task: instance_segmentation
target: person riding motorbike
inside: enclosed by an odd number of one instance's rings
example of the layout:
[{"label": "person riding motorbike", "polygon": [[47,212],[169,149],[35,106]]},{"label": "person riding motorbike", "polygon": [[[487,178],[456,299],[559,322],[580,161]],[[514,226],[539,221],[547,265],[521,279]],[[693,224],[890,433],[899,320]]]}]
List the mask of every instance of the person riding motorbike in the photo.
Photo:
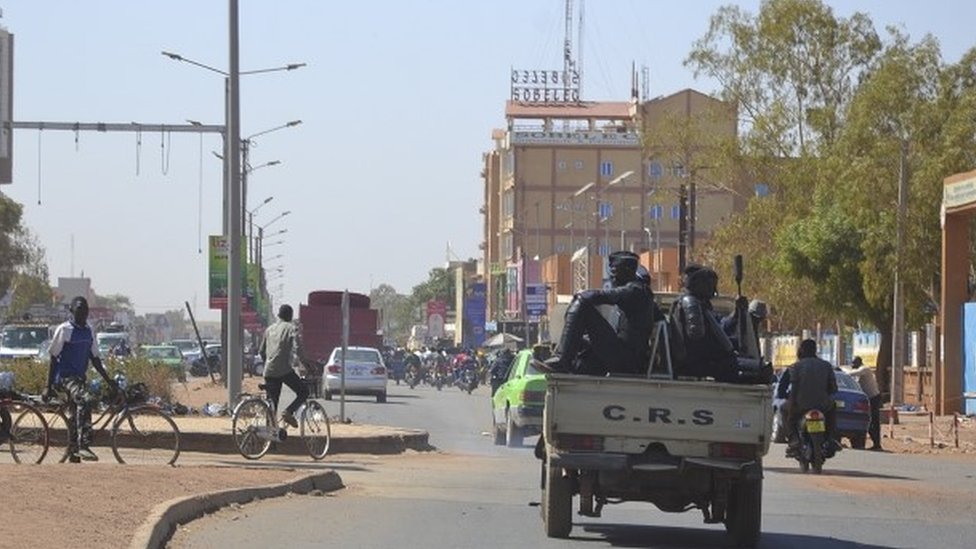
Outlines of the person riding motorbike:
[{"label": "person riding motorbike", "polygon": [[778,391],[789,392],[787,403],[787,431],[789,444],[786,457],[793,457],[800,445],[797,429],[797,424],[808,410],[819,409],[825,416],[827,434],[831,444],[828,450],[830,455],[839,448],[836,438],[836,413],[834,395],[838,389],[835,373],[830,363],[818,357],[816,341],[807,338],[800,343],[797,353],[797,362],[793,364],[781,379]]},{"label": "person riding motorbike", "polygon": [[[637,278],[638,256],[631,252],[619,251],[611,254],[609,260],[612,288],[605,290],[586,290],[576,295],[565,314],[565,325],[555,355],[544,363],[544,368],[556,372],[602,375],[609,373],[639,374],[647,368],[649,349],[648,344],[656,307],[650,285]],[[620,315],[615,327],[605,319],[598,309],[598,305],[615,305]]]}]

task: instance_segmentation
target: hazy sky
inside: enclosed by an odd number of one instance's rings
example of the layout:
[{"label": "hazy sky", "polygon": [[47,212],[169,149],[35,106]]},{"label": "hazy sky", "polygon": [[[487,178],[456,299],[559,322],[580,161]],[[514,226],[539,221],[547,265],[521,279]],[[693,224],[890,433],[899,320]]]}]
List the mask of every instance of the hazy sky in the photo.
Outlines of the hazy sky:
[{"label": "hazy sky", "polygon": [[[482,222],[481,154],[491,147],[490,129],[503,126],[510,68],[553,69],[561,68],[564,0],[241,1],[241,68],[246,71],[305,61],[306,69],[242,77],[243,137],[301,118],[304,124],[257,138],[251,164],[280,160],[282,164],[253,172],[247,200],[251,208],[270,196],[275,197],[256,214],[259,225],[291,210],[267,230],[287,229],[283,244],[265,248],[266,266],[282,265],[285,301],[297,305],[312,289],[347,289],[364,292],[385,281],[404,294],[445,261],[448,241],[457,258],[479,257]],[[105,134],[68,132],[17,130],[14,137],[14,183],[0,189],[25,205],[25,220],[46,248],[52,277],[86,274],[98,293],[130,295],[140,313],[182,308],[184,299],[196,305],[202,318],[217,318],[207,307],[207,235],[221,232],[221,163],[210,153],[221,148],[219,136],[141,134]],[[221,76],[161,56],[164,49],[222,69],[228,67],[227,1],[203,0],[0,0],[1,24],[15,34],[14,118],[19,121],[184,123],[186,119],[223,124],[223,88]],[[627,100],[631,61],[650,66],[652,97],[690,87],[714,92],[713,82],[697,81],[682,64],[692,42],[705,32],[709,18],[724,1],[589,0],[585,5],[584,54],[584,99]],[[946,61],[955,61],[976,42],[969,27],[976,18],[976,4],[962,1],[831,1],[839,15],[866,10],[877,26],[900,25],[916,39],[929,32],[940,39]],[[754,12],[758,1],[741,3]]]}]

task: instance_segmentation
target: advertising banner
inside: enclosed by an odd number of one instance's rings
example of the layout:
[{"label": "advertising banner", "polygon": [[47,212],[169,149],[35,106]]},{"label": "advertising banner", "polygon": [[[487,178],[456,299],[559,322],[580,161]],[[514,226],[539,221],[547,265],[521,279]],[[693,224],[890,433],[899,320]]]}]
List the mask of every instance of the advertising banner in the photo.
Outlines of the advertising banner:
[{"label": "advertising banner", "polygon": [[432,300],[427,302],[427,317],[428,337],[436,339],[444,337],[447,309],[447,304],[443,301]]},{"label": "advertising banner", "polygon": [[222,235],[209,235],[209,309],[225,309],[227,304],[227,286],[228,266],[227,239]]},{"label": "advertising banner", "polygon": [[464,314],[465,318],[462,345],[472,348],[481,346],[485,339],[486,305],[486,284],[482,282],[467,285],[464,306]]},{"label": "advertising banner", "polygon": [[530,322],[538,322],[542,316],[546,316],[547,312],[547,288],[545,284],[526,284],[526,294],[525,298],[526,308],[526,314]]}]

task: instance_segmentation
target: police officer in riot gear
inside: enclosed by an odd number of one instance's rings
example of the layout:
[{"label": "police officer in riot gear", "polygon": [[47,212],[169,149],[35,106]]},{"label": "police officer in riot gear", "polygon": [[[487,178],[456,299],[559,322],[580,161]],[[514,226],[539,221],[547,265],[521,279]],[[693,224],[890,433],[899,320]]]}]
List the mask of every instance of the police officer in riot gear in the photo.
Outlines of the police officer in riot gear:
[{"label": "police officer in riot gear", "polygon": [[[648,361],[648,344],[656,309],[649,284],[637,277],[639,256],[631,252],[619,251],[610,255],[609,260],[612,288],[605,290],[586,290],[576,295],[566,312],[564,329],[554,357],[546,361],[547,368],[556,372],[601,375],[611,373],[637,374],[646,369]],[[615,327],[598,310],[598,305],[615,305],[620,314]]]}]

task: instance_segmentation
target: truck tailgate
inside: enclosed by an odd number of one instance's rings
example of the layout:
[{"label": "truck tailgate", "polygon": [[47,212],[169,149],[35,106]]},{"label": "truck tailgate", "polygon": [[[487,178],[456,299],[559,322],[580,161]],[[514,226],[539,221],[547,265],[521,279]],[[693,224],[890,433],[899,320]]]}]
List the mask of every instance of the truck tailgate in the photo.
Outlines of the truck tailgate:
[{"label": "truck tailgate", "polygon": [[686,381],[559,375],[548,375],[545,409],[545,436],[547,441],[556,441],[558,437],[568,435],[603,436],[603,450],[608,452],[641,453],[653,444],[660,443],[673,455],[708,457],[709,443],[754,444],[762,455],[768,451],[771,426],[771,388],[766,385],[743,385],[702,381]]}]

